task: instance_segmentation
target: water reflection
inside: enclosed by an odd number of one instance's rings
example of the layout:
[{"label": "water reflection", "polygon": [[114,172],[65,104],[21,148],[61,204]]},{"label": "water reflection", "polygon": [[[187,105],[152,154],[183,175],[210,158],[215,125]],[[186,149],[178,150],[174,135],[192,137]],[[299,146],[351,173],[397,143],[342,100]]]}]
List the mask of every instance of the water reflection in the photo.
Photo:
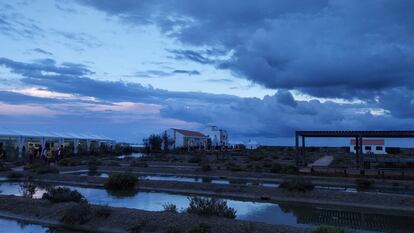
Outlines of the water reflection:
[{"label": "water reflection", "polygon": [[[269,223],[270,224],[280,224],[294,226],[305,226],[332,225],[347,228],[359,229],[358,232],[366,232],[371,231],[378,232],[382,231],[403,233],[414,232],[414,217],[391,213],[378,213],[362,209],[345,209],[341,207],[324,207],[316,205],[280,204],[233,200],[227,200],[229,206],[237,210],[237,219]],[[144,192],[126,193],[118,193],[108,192],[103,189],[76,187],[66,186],[77,190],[91,203],[119,207],[133,208],[151,211],[163,211],[163,204],[170,203],[175,204],[179,210],[183,210],[188,207],[189,203],[188,196],[175,194],[154,192]],[[5,194],[21,195],[18,189],[20,184],[16,183],[0,183],[0,190]],[[36,192],[41,192],[43,188],[39,188]]]},{"label": "water reflection", "polygon": [[13,233],[74,233],[78,232],[79,233],[81,231],[73,231],[65,229],[59,228],[51,228],[36,224],[26,223],[25,222],[8,219],[0,218],[0,229],[2,232]]}]

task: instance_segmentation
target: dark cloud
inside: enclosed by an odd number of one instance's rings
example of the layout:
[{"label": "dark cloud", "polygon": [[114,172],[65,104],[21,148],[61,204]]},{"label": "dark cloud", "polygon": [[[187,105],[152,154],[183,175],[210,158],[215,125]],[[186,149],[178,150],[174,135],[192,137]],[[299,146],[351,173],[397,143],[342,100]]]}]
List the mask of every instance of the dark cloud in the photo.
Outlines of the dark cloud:
[{"label": "dark cloud", "polygon": [[[35,86],[44,88],[44,90],[67,93],[80,96],[87,96],[94,97],[103,104],[110,105],[121,102],[155,104],[161,107],[160,117],[152,116],[144,122],[151,121],[151,124],[138,123],[134,115],[130,116],[132,124],[145,128],[151,126],[153,130],[158,127],[156,122],[162,122],[168,119],[200,126],[213,123],[224,127],[229,130],[232,136],[241,138],[254,137],[276,138],[282,136],[293,136],[293,132],[299,129],[306,130],[399,129],[406,129],[414,126],[414,112],[403,109],[413,109],[414,98],[407,90],[395,89],[391,91],[381,91],[376,101],[348,104],[335,103],[330,101],[322,102],[316,100],[306,101],[298,101],[293,98],[291,92],[280,90],[274,95],[266,96],[262,99],[254,98],[244,98],[227,95],[219,95],[195,92],[175,92],[152,88],[133,83],[101,81],[90,78],[93,72],[83,65],[70,63],[57,64],[53,59],[40,60],[30,63],[19,62],[4,58],[0,58],[0,65],[6,66],[13,72],[24,76],[20,81],[27,87]],[[98,112],[85,109],[81,103],[94,103],[80,100],[58,100],[54,99],[41,101],[39,98],[3,91],[0,95],[2,102],[14,104],[37,104],[62,113],[58,117],[64,121],[76,124],[72,115],[81,116],[92,125],[107,121],[111,116],[113,121],[123,119],[123,115],[112,111]],[[163,123],[162,128],[169,127],[174,123]],[[3,119],[8,123],[11,119]],[[113,130],[107,128],[108,132]]]},{"label": "dark cloud", "polygon": [[176,59],[185,59],[204,64],[212,64],[222,68],[230,69],[238,75],[270,88],[296,89],[315,96],[326,97],[374,99],[378,91],[391,88],[408,87],[413,88],[414,67],[412,63],[414,57],[414,2],[410,0],[383,1],[369,0],[362,2],[357,0],[283,1],[270,1],[264,0],[252,2],[228,1],[162,1],[140,2],[126,0],[114,2],[91,0],[80,0],[80,2],[121,18],[131,24],[156,24],[167,35],[175,38],[187,45],[218,48],[233,52],[231,58],[220,64],[195,50],[179,50],[171,51]]}]

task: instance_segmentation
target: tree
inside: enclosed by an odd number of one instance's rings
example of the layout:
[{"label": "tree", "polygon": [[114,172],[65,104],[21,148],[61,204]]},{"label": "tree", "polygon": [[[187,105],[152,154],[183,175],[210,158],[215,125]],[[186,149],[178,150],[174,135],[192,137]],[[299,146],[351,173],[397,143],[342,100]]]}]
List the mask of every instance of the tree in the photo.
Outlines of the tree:
[{"label": "tree", "polygon": [[156,152],[161,152],[162,139],[161,136],[153,134],[154,135],[150,135],[148,139],[144,139],[143,141],[147,151],[153,153],[153,152],[158,153]]},{"label": "tree", "polygon": [[163,149],[163,153],[165,153],[165,154],[169,152],[169,148],[170,142],[166,131],[165,131],[162,136]]}]

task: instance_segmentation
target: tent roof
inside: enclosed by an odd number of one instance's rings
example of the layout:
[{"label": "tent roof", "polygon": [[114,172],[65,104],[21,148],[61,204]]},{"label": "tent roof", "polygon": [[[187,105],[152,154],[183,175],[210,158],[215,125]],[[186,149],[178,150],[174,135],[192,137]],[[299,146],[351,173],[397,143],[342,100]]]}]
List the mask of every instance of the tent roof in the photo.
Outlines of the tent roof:
[{"label": "tent roof", "polygon": [[29,137],[36,137],[57,138],[78,139],[103,140],[108,141],[109,141],[113,139],[111,139],[107,137],[99,135],[91,134],[68,133],[59,132],[43,131],[30,131],[12,130],[4,127],[0,127],[0,136],[9,136],[16,137],[20,136]]}]

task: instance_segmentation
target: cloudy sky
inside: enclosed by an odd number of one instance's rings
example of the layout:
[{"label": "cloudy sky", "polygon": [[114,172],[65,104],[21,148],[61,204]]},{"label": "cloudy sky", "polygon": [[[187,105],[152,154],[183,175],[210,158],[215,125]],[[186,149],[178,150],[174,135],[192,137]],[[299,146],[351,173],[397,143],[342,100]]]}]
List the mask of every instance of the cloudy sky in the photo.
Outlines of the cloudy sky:
[{"label": "cloudy sky", "polygon": [[228,130],[233,141],[253,139],[265,144],[289,143],[294,130],[412,129],[414,124],[414,1],[408,0],[265,0],[251,1],[229,0],[155,0],[147,1],[125,0],[32,0],[16,1],[0,0],[0,126],[8,129],[91,133],[104,135],[121,141],[140,142],[145,135],[168,128],[202,129],[205,125],[213,124]]}]

